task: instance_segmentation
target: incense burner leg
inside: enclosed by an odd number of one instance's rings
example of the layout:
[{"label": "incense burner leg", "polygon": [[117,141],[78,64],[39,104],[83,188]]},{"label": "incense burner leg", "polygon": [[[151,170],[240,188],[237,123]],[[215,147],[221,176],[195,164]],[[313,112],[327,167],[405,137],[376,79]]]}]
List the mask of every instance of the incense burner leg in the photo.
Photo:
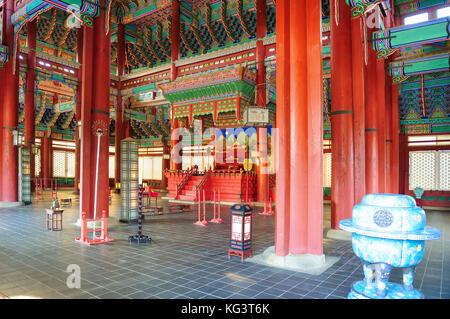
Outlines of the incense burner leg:
[{"label": "incense burner leg", "polygon": [[376,294],[380,297],[385,297],[386,295],[386,287],[393,267],[391,265],[384,263],[380,263],[375,265],[376,275],[376,282],[377,290]]},{"label": "incense burner leg", "polygon": [[408,268],[403,268],[403,285],[405,289],[410,291],[414,289],[413,287],[413,283],[415,275],[415,267],[406,267]]},{"label": "incense burner leg", "polygon": [[370,285],[374,284],[375,276],[375,269],[374,265],[367,262],[363,262],[363,267],[364,277],[365,275],[364,281],[366,285]]}]

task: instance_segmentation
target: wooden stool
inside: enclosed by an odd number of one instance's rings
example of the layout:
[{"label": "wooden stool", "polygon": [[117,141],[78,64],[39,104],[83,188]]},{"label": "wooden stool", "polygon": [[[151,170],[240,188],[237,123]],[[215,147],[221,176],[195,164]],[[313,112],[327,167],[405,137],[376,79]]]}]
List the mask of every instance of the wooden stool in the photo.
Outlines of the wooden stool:
[{"label": "wooden stool", "polygon": [[57,209],[56,210],[50,209],[46,209],[46,224],[47,230],[57,231],[61,231],[62,229],[62,223],[63,219],[62,214],[63,214],[63,210]]}]

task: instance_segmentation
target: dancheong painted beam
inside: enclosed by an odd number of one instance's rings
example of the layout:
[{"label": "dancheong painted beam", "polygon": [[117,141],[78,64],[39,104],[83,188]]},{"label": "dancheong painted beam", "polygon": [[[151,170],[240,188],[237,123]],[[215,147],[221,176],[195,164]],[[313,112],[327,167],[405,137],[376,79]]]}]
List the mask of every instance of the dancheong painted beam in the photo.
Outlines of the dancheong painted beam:
[{"label": "dancheong painted beam", "polygon": [[376,32],[373,33],[373,49],[377,51],[378,58],[385,58],[394,52],[398,49],[419,44],[428,44],[446,40],[449,40],[450,28],[450,17],[447,17],[410,25],[397,27]]},{"label": "dancheong painted beam", "polygon": [[390,65],[390,74],[393,78],[393,82],[398,82],[408,76],[422,74],[437,72],[448,70],[450,66],[449,60],[450,54],[446,53],[432,56],[415,59],[407,60],[396,62],[392,62]]}]

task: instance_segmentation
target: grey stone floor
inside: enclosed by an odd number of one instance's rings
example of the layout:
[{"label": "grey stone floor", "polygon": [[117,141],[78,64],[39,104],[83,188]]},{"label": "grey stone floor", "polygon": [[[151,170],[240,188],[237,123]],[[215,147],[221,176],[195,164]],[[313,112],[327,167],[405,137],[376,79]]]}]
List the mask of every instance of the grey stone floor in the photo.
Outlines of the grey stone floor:
[{"label": "grey stone floor", "polygon": [[[59,192],[59,198],[74,198],[73,207],[64,210],[64,231],[52,232],[45,229],[45,208],[50,206],[50,200],[39,201],[30,206],[8,209],[0,209],[0,298],[68,298],[87,299],[94,298],[109,299],[113,298],[142,299],[152,298],[165,299],[303,299],[341,299],[346,297],[353,282],[363,278],[361,261],[353,253],[350,241],[324,238],[324,251],[326,255],[339,257],[339,261],[319,276],[278,269],[247,262],[241,263],[239,259],[227,260],[229,233],[229,207],[222,206],[222,216],[226,223],[204,228],[192,225],[196,218],[196,211],[179,214],[166,214],[148,217],[144,224],[144,233],[152,236],[153,240],[150,244],[137,245],[128,243],[128,236],[136,233],[138,226],[118,223],[120,196],[113,193],[109,232],[109,236],[116,240],[112,243],[88,247],[76,242],[81,230],[74,224],[78,217],[78,197],[68,192]],[[426,298],[435,299],[450,298],[450,211],[427,211],[428,225],[440,228],[443,235],[441,239],[426,243],[424,259],[418,267],[414,285],[423,292]],[[274,217],[259,216],[253,219],[253,247],[256,254],[274,245]],[[72,264],[79,265],[81,272],[81,288],[68,288],[66,282],[69,275],[66,268]],[[401,282],[401,272],[394,270],[390,281]],[[324,226],[329,223],[329,206],[325,205]],[[212,218],[212,208],[208,206],[208,219]],[[158,201],[164,205],[166,201]]]}]

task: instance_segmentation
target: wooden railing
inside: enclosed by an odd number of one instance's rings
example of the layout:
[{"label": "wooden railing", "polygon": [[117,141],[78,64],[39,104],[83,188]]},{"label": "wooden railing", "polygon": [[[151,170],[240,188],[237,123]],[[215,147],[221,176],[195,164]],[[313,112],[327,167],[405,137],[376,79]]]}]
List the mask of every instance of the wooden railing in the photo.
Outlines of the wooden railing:
[{"label": "wooden railing", "polygon": [[186,174],[182,180],[180,184],[177,184],[176,189],[176,194],[175,198],[178,198],[179,195],[182,190],[183,190],[187,183],[196,172],[197,174],[197,170],[193,168],[186,170]]},{"label": "wooden railing", "polygon": [[200,193],[203,189],[205,185],[208,180],[209,176],[210,176],[212,171],[210,170],[211,171],[206,171],[204,176],[200,183],[194,187],[196,187],[196,193],[198,197],[199,195],[199,191]]}]

